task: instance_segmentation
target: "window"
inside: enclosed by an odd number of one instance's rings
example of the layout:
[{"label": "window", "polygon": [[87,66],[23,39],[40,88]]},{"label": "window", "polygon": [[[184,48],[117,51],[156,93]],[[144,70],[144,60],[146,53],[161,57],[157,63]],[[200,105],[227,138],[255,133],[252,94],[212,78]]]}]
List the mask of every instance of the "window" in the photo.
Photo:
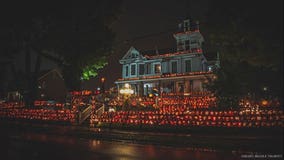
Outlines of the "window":
[{"label": "window", "polygon": [[144,75],[144,64],[139,64],[139,75]]},{"label": "window", "polygon": [[190,85],[190,92],[193,92],[193,80],[191,80],[189,81]]},{"label": "window", "polygon": [[125,77],[128,77],[129,75],[129,67],[127,65],[125,68]]},{"label": "window", "polygon": [[191,41],[187,40],[185,42],[185,50],[190,50],[190,42]]},{"label": "window", "polygon": [[197,44],[199,42],[196,40],[191,40],[191,42],[189,43],[193,44]]},{"label": "window", "polygon": [[190,24],[189,20],[185,20],[184,23],[184,31],[189,31],[190,29]]},{"label": "window", "polygon": [[200,48],[200,45],[198,40],[195,39],[190,41],[191,49],[192,52],[198,52],[198,48]]},{"label": "window", "polygon": [[173,73],[177,73],[177,61],[175,61],[171,63],[172,74]]},{"label": "window", "polygon": [[178,92],[183,93],[184,91],[184,84],[182,83],[178,83]]},{"label": "window", "polygon": [[184,27],[188,27],[188,22],[186,20],[184,23]]},{"label": "window", "polygon": [[137,58],[138,56],[138,54],[136,53],[132,53],[131,56],[131,58]]},{"label": "window", "polygon": [[155,70],[155,72],[156,74],[161,72],[161,64],[155,64],[154,68]]},{"label": "window", "polygon": [[197,46],[195,46],[191,48],[191,52],[198,52],[198,48],[195,47]]},{"label": "window", "polygon": [[131,65],[131,75],[136,75],[136,65],[134,64],[135,65]]},{"label": "window", "polygon": [[177,47],[178,51],[184,50],[183,49],[183,45],[182,41],[178,41],[177,43]]},{"label": "window", "polygon": [[151,63],[147,63],[145,66],[146,75],[147,74],[151,74]]},{"label": "window", "polygon": [[185,60],[185,72],[191,72],[191,60]]}]

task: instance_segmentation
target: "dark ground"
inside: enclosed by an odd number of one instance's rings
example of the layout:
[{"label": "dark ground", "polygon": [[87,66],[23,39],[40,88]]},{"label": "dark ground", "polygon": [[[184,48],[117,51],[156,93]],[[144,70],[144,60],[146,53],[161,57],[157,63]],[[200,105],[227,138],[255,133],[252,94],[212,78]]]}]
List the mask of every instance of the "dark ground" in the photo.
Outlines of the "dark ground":
[{"label": "dark ground", "polygon": [[271,156],[282,156],[283,152],[282,135],[274,133],[270,136],[266,134],[259,134],[253,135],[251,132],[248,136],[233,134],[221,134],[217,135],[212,133],[208,133],[198,134],[199,133],[187,134],[144,132],[100,129],[67,125],[41,124],[34,124],[23,122],[14,122],[0,120],[0,126],[1,130],[0,135],[0,142],[1,155],[0,159],[62,159],[129,159],[190,159],[207,160],[211,159],[215,160],[248,159],[257,159],[264,156],[269,157],[265,159],[282,159],[280,158],[271,158]]}]

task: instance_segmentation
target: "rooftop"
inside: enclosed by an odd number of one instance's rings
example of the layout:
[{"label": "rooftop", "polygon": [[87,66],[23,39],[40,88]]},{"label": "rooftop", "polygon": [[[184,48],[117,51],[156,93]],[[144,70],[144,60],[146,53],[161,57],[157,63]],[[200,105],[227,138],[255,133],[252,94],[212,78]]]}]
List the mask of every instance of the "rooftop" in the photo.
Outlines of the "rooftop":
[{"label": "rooftop", "polygon": [[202,53],[202,49],[198,49],[194,51],[186,50],[188,51],[176,51],[176,49],[174,48],[167,48],[165,49],[159,49],[155,50],[143,51],[141,52],[143,56],[147,58],[148,59],[153,59],[169,57],[179,55],[191,53],[195,54],[199,54]]}]

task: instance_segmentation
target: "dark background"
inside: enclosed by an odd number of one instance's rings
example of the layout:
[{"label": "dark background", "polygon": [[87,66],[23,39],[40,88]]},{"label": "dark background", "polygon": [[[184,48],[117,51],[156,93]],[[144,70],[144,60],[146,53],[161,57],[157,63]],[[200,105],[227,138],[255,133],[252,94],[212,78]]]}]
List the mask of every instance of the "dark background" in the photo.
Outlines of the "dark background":
[{"label": "dark background", "polygon": [[[231,23],[235,23],[240,33],[235,34],[245,36],[250,33],[250,40],[246,45],[252,52],[254,56],[260,53],[258,49],[262,49],[260,45],[265,46],[261,51],[263,61],[270,60],[266,63],[262,65],[272,64],[277,61],[282,65],[283,43],[283,0],[277,0],[270,1],[264,0],[234,0],[230,1],[226,0],[200,0],[196,1],[192,0],[145,0],[141,1],[137,0],[123,0],[121,7],[121,12],[117,15],[118,19],[110,25],[116,35],[113,47],[113,52],[108,59],[108,64],[105,68],[101,70],[98,76],[82,83],[82,87],[86,89],[94,89],[101,86],[100,79],[105,76],[106,82],[106,88],[114,86],[114,81],[121,77],[121,66],[118,62],[132,45],[137,49],[142,52],[150,50],[169,48],[175,48],[176,44],[172,35],[178,28],[178,24],[182,22],[186,17],[191,17],[193,21],[198,20],[200,23],[200,31],[203,35],[205,39],[205,45],[209,44],[212,40],[212,33],[218,38],[226,37],[230,37],[233,29]],[[9,19],[9,13],[20,14],[24,11],[29,11],[29,7],[33,7],[32,2],[28,7],[21,10],[21,12],[16,9],[19,4],[16,0],[13,8],[13,2],[9,2],[11,8],[5,8],[5,12],[1,13],[4,18]],[[44,58],[41,69],[44,70],[56,67],[55,63]],[[16,59],[17,69],[24,69],[24,55],[18,55]],[[208,48],[215,52],[222,50],[222,46],[212,44]],[[59,10],[70,3],[62,3],[57,7]],[[262,39],[262,43],[255,45],[253,38],[256,40]],[[276,50],[270,51],[269,48],[276,48]],[[32,56],[32,63],[36,58]],[[241,52],[243,55],[248,53]],[[77,6],[71,6],[76,9]],[[205,52],[209,52],[206,48]],[[231,40],[234,41],[233,37]]]},{"label": "dark background", "polygon": [[[244,30],[251,31],[263,36],[267,42],[267,45],[278,45],[278,48],[283,51],[283,1],[280,0],[270,1],[263,0],[259,1],[254,0],[248,1],[241,0],[237,1],[230,1],[218,0],[213,2],[208,0],[201,0],[197,1],[181,0],[177,1],[171,0],[145,0],[141,1],[135,0],[124,0],[122,6],[122,12],[117,21],[112,26],[112,27],[116,34],[116,44],[114,47],[114,54],[110,57],[108,66],[107,66],[102,70],[97,78],[85,82],[83,87],[92,88],[99,86],[99,79],[102,77],[106,77],[106,86],[109,87],[114,86],[114,81],[121,76],[121,67],[119,61],[131,46],[133,46],[140,51],[143,51],[168,48],[174,48],[176,45],[173,34],[185,17],[189,17],[200,22],[200,31],[203,35],[205,39],[205,46],[209,39],[210,27],[214,25],[220,25],[228,23],[227,19],[229,14],[236,17],[240,16],[240,19],[244,17],[247,19],[242,24]],[[267,53],[267,57],[269,58],[271,53]],[[211,15],[212,12],[216,12],[216,15]]]}]

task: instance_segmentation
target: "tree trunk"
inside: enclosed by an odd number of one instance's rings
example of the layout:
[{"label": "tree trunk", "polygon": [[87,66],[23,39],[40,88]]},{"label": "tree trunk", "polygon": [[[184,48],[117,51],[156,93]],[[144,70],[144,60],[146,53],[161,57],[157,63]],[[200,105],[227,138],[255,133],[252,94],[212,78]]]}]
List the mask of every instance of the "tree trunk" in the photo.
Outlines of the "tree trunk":
[{"label": "tree trunk", "polygon": [[34,73],[33,73],[31,81],[32,82],[31,87],[31,99],[33,103],[37,98],[38,96],[38,81],[39,73],[42,61],[42,58],[40,54],[38,54],[37,57],[35,65]]},{"label": "tree trunk", "polygon": [[31,50],[27,50],[25,54],[25,66],[26,84],[25,101],[25,105],[28,107],[33,107],[34,105],[34,101],[36,100],[38,91],[38,78],[41,65],[42,61],[42,57],[38,53],[35,65],[34,72],[31,71]]},{"label": "tree trunk", "polygon": [[26,90],[24,94],[25,105],[26,107],[30,107],[32,106],[31,91],[32,82],[31,81],[31,54],[29,49],[27,49],[25,53],[25,68],[26,82],[26,86],[25,90]]}]

